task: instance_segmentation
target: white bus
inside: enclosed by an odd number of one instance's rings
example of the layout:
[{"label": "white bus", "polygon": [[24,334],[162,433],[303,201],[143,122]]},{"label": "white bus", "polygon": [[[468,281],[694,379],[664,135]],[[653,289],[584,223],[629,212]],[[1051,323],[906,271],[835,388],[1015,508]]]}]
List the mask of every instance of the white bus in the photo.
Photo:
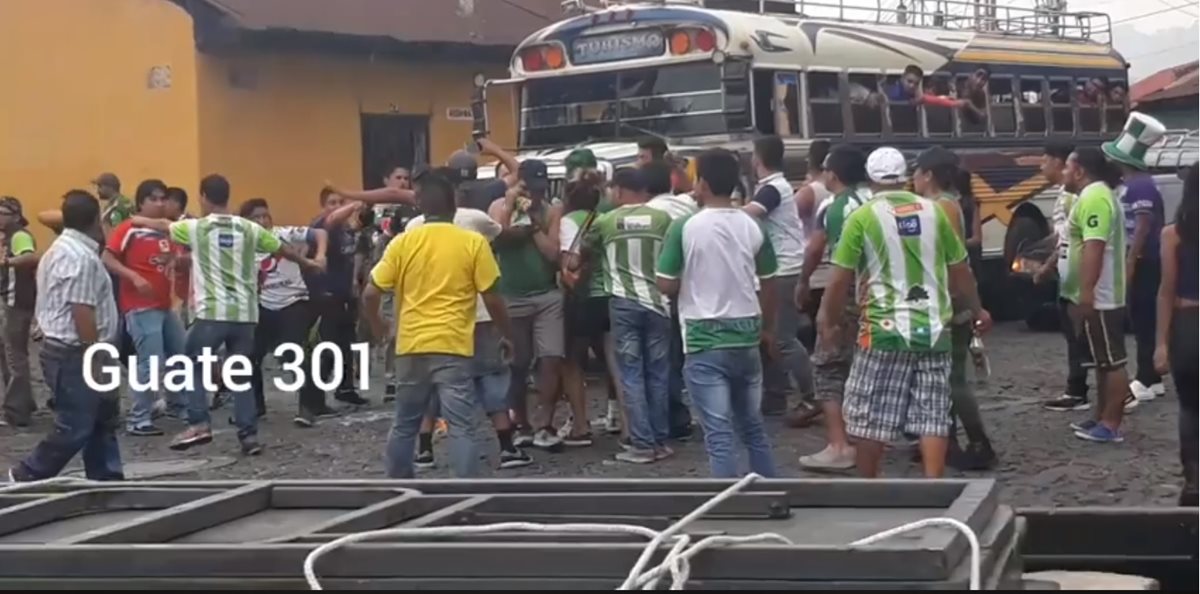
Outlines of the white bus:
[{"label": "white bus", "polygon": [[[983,265],[979,275],[986,294],[1009,293],[1016,247],[1047,235],[1054,193],[1036,167],[1044,144],[1052,138],[1093,145],[1116,136],[1127,118],[1127,63],[1110,45],[1110,18],[1100,13],[1065,13],[971,2],[911,0],[905,8],[855,7],[843,1],[671,0],[633,2],[568,0],[565,4],[577,14],[531,34],[513,53],[511,78],[482,85],[476,103],[478,132],[485,132],[488,118],[516,116],[520,157],[546,160],[553,178],[565,175],[562,159],[574,148],[590,148],[611,170],[633,162],[638,138],[663,137],[673,153],[684,157],[717,145],[747,154],[752,140],[762,134],[780,134],[787,148],[786,175],[797,184],[805,178],[807,149],[815,139],[860,145],[867,150],[887,143],[911,155],[937,144],[957,151],[970,171],[983,222]],[[486,113],[486,92],[514,92],[516,114]],[[1023,305],[1007,299],[991,303],[1001,318],[1021,315]]]}]

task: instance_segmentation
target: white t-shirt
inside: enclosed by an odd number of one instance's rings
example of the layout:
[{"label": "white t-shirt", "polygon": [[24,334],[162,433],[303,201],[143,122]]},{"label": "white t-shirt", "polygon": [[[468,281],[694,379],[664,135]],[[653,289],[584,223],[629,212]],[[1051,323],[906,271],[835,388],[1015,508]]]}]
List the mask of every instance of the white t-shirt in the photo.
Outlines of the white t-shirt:
[{"label": "white t-shirt", "polygon": [[[463,208],[458,208],[455,213],[454,224],[461,228],[479,233],[491,243],[501,232],[501,226],[486,213],[477,209]],[[490,322],[491,318],[481,297],[477,297],[476,322]],[[405,228],[405,231],[411,231],[423,225],[425,221],[424,215],[420,215],[410,221]]]},{"label": "white t-shirt", "polygon": [[674,195],[669,193],[656,196],[647,202],[646,206],[665,212],[670,216],[672,221],[688,215],[694,214],[700,210],[699,206],[693,198],[687,194]]},{"label": "white t-shirt", "polygon": [[791,186],[782,173],[777,172],[769,175],[760,182],[755,192],[752,204],[756,204],[766,212],[765,225],[777,258],[779,267],[778,276],[798,275],[802,270],[806,242],[803,226],[796,206],[794,193]]},{"label": "white t-shirt", "polygon": [[[296,263],[276,255],[258,254],[257,258],[261,271],[264,275],[259,297],[261,306],[267,310],[278,311],[298,302],[309,299],[309,293],[300,266]],[[302,253],[306,253],[314,231],[308,227],[284,226],[276,226],[269,230],[283,243],[289,244]]]}]

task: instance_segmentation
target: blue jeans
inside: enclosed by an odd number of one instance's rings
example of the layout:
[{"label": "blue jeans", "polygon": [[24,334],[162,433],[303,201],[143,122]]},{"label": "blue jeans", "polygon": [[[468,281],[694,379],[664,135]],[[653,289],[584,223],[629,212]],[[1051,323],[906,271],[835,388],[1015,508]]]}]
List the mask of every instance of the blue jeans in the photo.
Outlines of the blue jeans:
[{"label": "blue jeans", "polygon": [[625,409],[631,443],[635,449],[651,449],[664,446],[669,436],[669,391],[670,319],[634,301],[614,296],[610,301],[610,322],[616,345],[616,357],[620,371],[620,379],[625,395]]},{"label": "blue jeans", "polygon": [[435,397],[440,403],[441,412],[448,424],[452,468],[458,478],[471,478],[479,475],[479,457],[474,436],[476,398],[474,394],[470,358],[452,355],[431,354],[399,355],[396,360],[396,411],[385,454],[387,471],[390,478],[410,478],[414,477],[413,462],[417,437],[422,419]]},{"label": "blue jeans", "polygon": [[[126,326],[135,346],[138,363],[136,371],[138,383],[143,386],[148,385],[151,375],[152,356],[158,370],[158,382],[162,384],[166,360],[175,355],[183,354],[186,338],[182,323],[174,312],[169,310],[148,309],[127,313],[125,317]],[[130,429],[151,424],[153,408],[157,395],[154,390],[135,390],[131,384],[133,404],[127,415],[127,425]],[[186,408],[186,402],[182,394],[166,393],[169,409],[182,413]]]},{"label": "blue jeans", "polygon": [[[225,346],[226,357],[240,355],[250,359],[254,353],[254,339],[255,323],[227,322],[197,319],[189,331],[186,339],[185,352],[194,363],[207,347],[212,355],[217,355],[221,346]],[[239,383],[247,384],[247,389],[234,392],[234,418],[240,440],[257,434],[257,411],[252,389],[248,386],[250,377],[239,379]],[[204,386],[204,368],[198,363],[194,364],[193,389],[188,396],[188,425],[206,425],[211,423],[208,400],[208,393]],[[222,383],[218,377],[217,385]]]},{"label": "blue jeans", "polygon": [[[77,346],[69,346],[46,338],[41,349],[40,360],[43,376],[55,402],[55,428],[35,448],[31,454],[13,469],[14,478],[22,482],[46,479],[58,475],[73,457],[81,451],[87,478],[94,480],[124,480],[124,475],[116,433],[119,422],[119,392],[102,393],[89,388],[84,379],[83,366],[84,348]],[[99,354],[93,360],[93,368],[119,366],[110,358]]]},{"label": "blue jeans", "polygon": [[711,472],[714,478],[733,478],[740,476],[734,440],[735,432],[747,450],[751,471],[766,477],[774,477],[776,473],[771,448],[765,432],[761,410],[763,373],[758,347],[710,350],[686,355],[684,375],[692,401],[697,411],[704,434],[705,445],[710,461]]}]

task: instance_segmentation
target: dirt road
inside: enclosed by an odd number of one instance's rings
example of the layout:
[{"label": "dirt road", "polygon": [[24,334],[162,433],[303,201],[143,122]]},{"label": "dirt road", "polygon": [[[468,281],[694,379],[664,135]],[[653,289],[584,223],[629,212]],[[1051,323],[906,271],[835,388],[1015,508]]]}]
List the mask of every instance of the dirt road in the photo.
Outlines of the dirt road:
[{"label": "dirt road", "polygon": [[[1178,493],[1177,403],[1170,385],[1166,397],[1140,406],[1127,420],[1124,444],[1100,446],[1075,439],[1066,425],[1086,413],[1051,413],[1037,406],[1042,399],[1062,393],[1066,348],[1058,334],[1032,333],[1020,325],[1003,325],[987,339],[994,376],[985,384],[976,387],[984,418],[1002,461],[992,475],[1001,483],[1010,505],[1170,505]],[[228,409],[214,413],[214,427],[220,430],[212,444],[179,455],[166,447],[170,437],[138,438],[121,435],[122,452],[133,476],[199,468],[172,475],[179,479],[372,478],[383,476],[382,452],[390,424],[390,409],[381,403],[381,385],[376,383],[369,394],[373,407],[321,422],[315,429],[293,427],[294,394],[270,393],[268,414],[259,433],[267,448],[260,458],[240,459],[233,430],[227,423]],[[497,471],[496,476],[549,477],[704,477],[708,471],[703,446],[698,440],[677,447],[677,456],[655,465],[637,466],[613,461],[618,448],[614,437],[598,436],[595,446],[553,454],[530,449],[536,464],[516,471]],[[822,448],[824,440],[821,428],[797,430],[784,427],[779,419],[767,420],[780,470],[785,476],[806,476],[796,457]],[[24,455],[53,424],[50,416],[39,416],[31,429],[0,428],[0,463],[9,464]],[[907,450],[890,452],[886,474],[893,477],[920,475]],[[431,477],[450,476],[444,466],[422,474]],[[176,421],[163,421],[162,426],[170,433],[183,427]],[[45,387],[37,381],[38,401],[45,401]],[[600,410],[599,390],[593,388],[594,408]],[[445,443],[435,447],[440,458],[445,459]],[[489,451],[495,450],[494,439],[488,440]]]}]

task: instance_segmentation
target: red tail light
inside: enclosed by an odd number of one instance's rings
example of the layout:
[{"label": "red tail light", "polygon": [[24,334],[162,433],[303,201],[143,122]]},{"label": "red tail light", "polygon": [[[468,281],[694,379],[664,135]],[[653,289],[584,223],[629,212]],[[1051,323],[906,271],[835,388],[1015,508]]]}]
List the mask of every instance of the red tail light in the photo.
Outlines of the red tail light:
[{"label": "red tail light", "polygon": [[716,50],[717,40],[715,33],[709,29],[695,28],[680,28],[671,32],[669,38],[669,49],[673,55],[682,55],[701,52],[705,53]]},{"label": "red tail light", "polygon": [[711,30],[703,29],[697,32],[695,36],[695,46],[699,51],[706,52],[714,51],[716,44],[716,36]]},{"label": "red tail light", "polygon": [[526,71],[539,71],[545,68],[545,62],[540,48],[530,48],[523,51],[521,55],[522,65]]},{"label": "red tail light", "polygon": [[523,69],[530,72],[548,70],[556,70],[566,66],[566,56],[562,47],[554,44],[546,44],[526,48],[520,52],[520,58]]}]

